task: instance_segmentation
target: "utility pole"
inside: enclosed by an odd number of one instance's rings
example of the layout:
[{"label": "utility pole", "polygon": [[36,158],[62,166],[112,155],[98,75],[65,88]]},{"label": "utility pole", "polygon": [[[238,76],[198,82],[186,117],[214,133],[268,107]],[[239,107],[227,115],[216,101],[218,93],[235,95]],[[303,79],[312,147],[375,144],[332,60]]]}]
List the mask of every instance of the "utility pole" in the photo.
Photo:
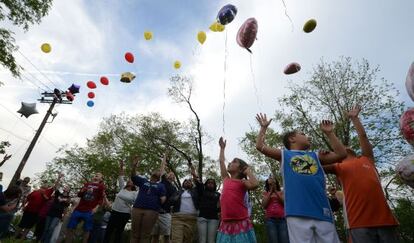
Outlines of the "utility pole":
[{"label": "utility pole", "polygon": [[21,173],[24,168],[29,157],[43,129],[46,124],[49,117],[52,113],[52,111],[56,103],[63,104],[72,104],[72,102],[66,99],[65,100],[66,96],[65,92],[55,89],[54,92],[46,92],[42,93],[42,96],[40,100],[39,98],[40,103],[50,103],[49,109],[48,110],[33,138],[16,171],[12,179],[9,184],[9,187],[16,184],[17,180],[20,179]]}]

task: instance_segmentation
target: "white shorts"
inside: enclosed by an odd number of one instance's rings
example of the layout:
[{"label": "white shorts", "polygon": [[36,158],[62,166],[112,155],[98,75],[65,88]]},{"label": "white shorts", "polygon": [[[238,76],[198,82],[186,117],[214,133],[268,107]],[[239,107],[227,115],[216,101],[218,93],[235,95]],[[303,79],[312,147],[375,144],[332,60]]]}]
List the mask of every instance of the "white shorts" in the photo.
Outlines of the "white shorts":
[{"label": "white shorts", "polygon": [[301,217],[292,217],[290,216],[286,218],[287,222],[290,243],[340,243],[335,226],[333,223],[309,218]]},{"label": "white shorts", "polygon": [[167,213],[163,213],[165,214],[159,214],[158,218],[152,230],[152,231],[151,235],[160,235],[169,236],[171,233],[171,214]]}]

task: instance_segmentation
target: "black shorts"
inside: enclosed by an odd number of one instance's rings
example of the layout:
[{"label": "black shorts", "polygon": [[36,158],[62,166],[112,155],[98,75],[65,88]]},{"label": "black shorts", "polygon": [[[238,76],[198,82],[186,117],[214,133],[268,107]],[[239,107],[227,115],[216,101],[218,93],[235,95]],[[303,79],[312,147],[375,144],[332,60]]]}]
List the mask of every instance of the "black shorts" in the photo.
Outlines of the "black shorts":
[{"label": "black shorts", "polygon": [[18,226],[23,229],[29,229],[31,228],[37,223],[38,219],[38,213],[27,212],[23,212],[23,215],[20,222]]}]

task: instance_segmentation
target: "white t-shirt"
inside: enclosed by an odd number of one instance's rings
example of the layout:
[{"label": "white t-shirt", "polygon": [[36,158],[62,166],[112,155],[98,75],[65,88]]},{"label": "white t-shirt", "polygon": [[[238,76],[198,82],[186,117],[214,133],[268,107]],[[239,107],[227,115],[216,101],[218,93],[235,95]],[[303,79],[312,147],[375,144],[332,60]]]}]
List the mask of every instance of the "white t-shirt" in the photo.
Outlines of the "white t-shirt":
[{"label": "white t-shirt", "polygon": [[182,194],[181,196],[180,213],[191,214],[196,214],[197,212],[194,205],[191,194],[190,193],[188,190],[185,190]]}]

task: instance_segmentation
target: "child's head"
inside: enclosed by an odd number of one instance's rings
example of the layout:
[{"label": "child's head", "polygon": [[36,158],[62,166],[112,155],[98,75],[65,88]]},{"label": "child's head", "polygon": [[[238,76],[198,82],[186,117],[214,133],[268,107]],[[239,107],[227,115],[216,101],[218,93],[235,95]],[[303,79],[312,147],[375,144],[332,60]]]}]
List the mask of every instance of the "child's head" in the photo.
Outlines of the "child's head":
[{"label": "child's head", "polygon": [[284,134],[283,139],[283,143],[286,148],[290,150],[292,149],[301,150],[306,150],[310,148],[310,142],[308,137],[302,132],[301,132],[294,130],[295,131],[291,131]]},{"label": "child's head", "polygon": [[244,161],[243,160],[238,158],[234,158],[233,161],[228,164],[227,171],[231,176],[233,178],[239,179],[243,179],[246,178],[246,177],[243,172],[248,166],[248,164]]},{"label": "child's head", "polygon": [[357,155],[356,153],[350,146],[346,146],[347,157],[356,157]]},{"label": "child's head", "polygon": [[189,190],[193,188],[193,184],[191,179],[185,179],[182,184],[182,188],[186,189],[184,190]]},{"label": "child's head", "polygon": [[92,181],[98,183],[103,182],[103,174],[99,172],[97,172],[92,179]]},{"label": "child's head", "polygon": [[273,185],[274,186],[276,190],[276,191],[280,191],[281,189],[279,181],[278,182],[277,178],[274,178],[273,175],[270,175],[268,179],[265,182],[265,189],[268,193]]},{"label": "child's head", "polygon": [[211,191],[216,191],[217,187],[216,183],[214,179],[211,178],[206,180],[204,185],[206,190]]}]

